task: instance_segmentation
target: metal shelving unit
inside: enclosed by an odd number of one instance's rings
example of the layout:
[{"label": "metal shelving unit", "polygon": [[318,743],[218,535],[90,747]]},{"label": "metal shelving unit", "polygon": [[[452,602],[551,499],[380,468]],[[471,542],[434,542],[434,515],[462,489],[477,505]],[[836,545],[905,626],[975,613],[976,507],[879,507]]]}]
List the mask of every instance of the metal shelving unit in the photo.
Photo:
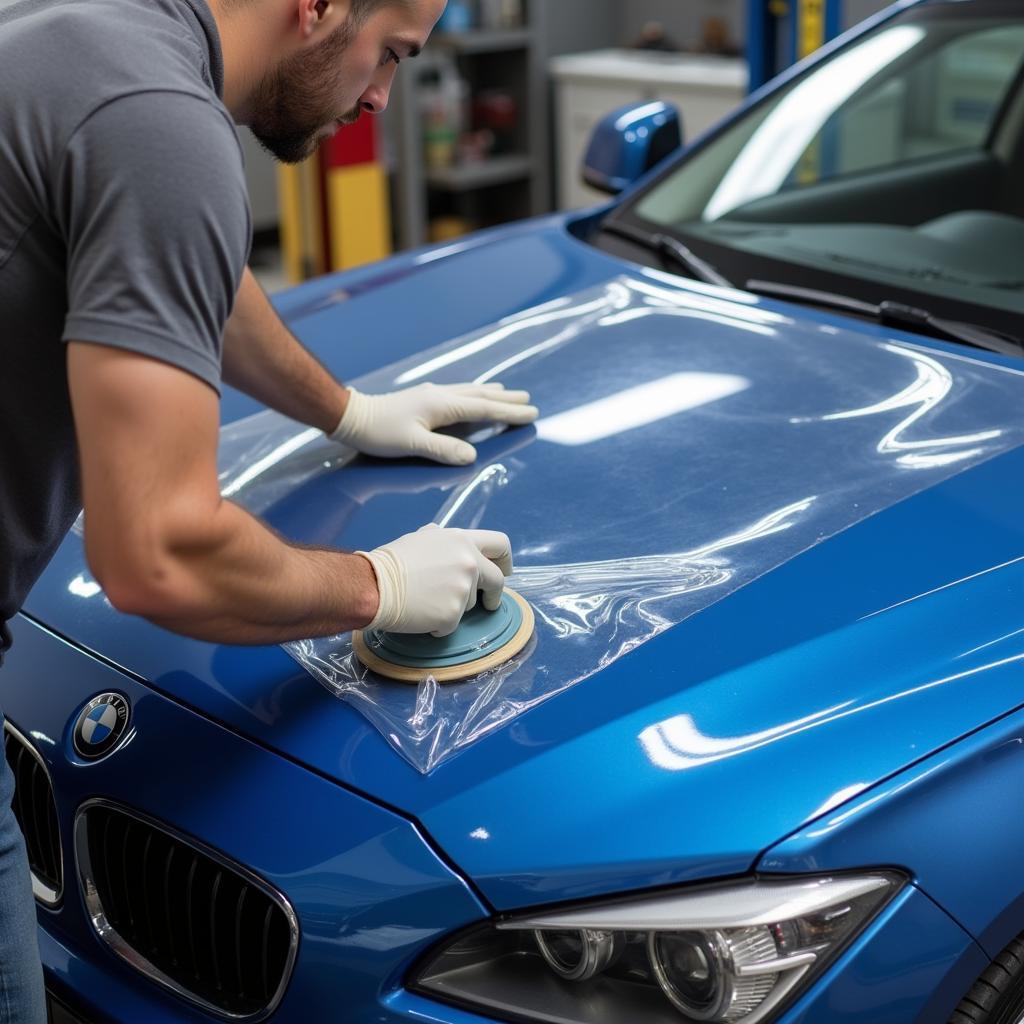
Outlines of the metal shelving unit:
[{"label": "metal shelving unit", "polygon": [[491,53],[528,48],[530,44],[530,31],[526,29],[508,29],[504,30],[474,30],[458,33],[436,33],[431,40],[431,46],[452,50],[458,53],[469,54]]},{"label": "metal shelving unit", "polygon": [[440,190],[452,192],[461,192],[524,180],[533,174],[534,160],[527,154],[505,154],[477,162],[442,169],[428,170],[425,175],[426,182],[431,187]]},{"label": "metal shelving unit", "polygon": [[[418,247],[427,241],[431,216],[438,210],[464,209],[488,225],[550,210],[549,99],[541,18],[548,0],[528,0],[524,5],[525,24],[520,28],[434,34],[418,61],[410,62],[397,77],[388,114],[395,161],[393,169],[398,243],[401,248]],[[429,168],[425,165],[422,124],[417,97],[419,80],[434,65],[439,55],[454,57],[462,74],[473,87],[506,89],[514,96],[520,110],[513,151],[445,168]]]}]

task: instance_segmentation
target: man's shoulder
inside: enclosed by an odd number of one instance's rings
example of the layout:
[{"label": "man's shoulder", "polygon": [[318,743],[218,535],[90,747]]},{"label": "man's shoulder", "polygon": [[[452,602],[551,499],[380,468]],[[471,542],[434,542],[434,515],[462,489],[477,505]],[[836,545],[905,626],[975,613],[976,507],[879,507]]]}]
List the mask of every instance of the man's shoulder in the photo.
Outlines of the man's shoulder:
[{"label": "man's shoulder", "polygon": [[[123,97],[135,94],[186,93],[224,110],[210,81],[203,49],[183,18],[181,0],[28,0],[17,0],[12,4],[0,0],[0,92],[9,83],[15,95],[41,97],[42,129],[51,128],[51,140],[59,145],[93,112]],[[30,115],[28,104],[14,104]]]}]

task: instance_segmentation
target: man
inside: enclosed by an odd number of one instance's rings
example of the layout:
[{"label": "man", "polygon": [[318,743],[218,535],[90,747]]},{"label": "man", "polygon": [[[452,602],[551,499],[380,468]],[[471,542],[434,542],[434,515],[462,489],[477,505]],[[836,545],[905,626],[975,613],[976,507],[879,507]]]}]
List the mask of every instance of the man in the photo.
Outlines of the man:
[{"label": "man", "polygon": [[[443,9],[443,0],[207,0],[16,0],[0,9],[0,279],[0,653],[10,638],[2,624],[14,614],[83,503],[88,562],[113,605],[186,635],[217,642],[272,643],[374,625],[395,631],[450,633],[481,590],[485,604],[496,608],[512,560],[508,538],[501,533],[425,528],[373,552],[356,554],[292,547],[238,507],[221,500],[217,486],[218,391],[221,380],[369,455],[418,455],[458,465],[474,461],[471,445],[433,430],[462,421],[531,422],[537,415],[526,394],[495,385],[416,388],[384,396],[364,396],[333,379],[286,331],[246,267],[250,227],[240,151],[231,121],[246,125],[281,160],[301,160],[342,123],[384,109],[397,64],[419,52]],[[11,777],[0,757],[0,1023],[44,1020],[33,911],[23,845],[10,812]]]}]

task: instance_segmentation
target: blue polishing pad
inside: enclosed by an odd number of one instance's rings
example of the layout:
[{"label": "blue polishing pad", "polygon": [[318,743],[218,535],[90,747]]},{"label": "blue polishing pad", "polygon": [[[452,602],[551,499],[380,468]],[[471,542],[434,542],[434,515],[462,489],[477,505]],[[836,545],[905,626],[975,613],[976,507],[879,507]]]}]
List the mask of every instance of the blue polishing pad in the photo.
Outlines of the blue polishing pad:
[{"label": "blue polishing pad", "polygon": [[395,634],[373,630],[366,631],[362,636],[369,650],[377,657],[392,664],[417,669],[443,668],[462,665],[484,657],[508,644],[518,632],[523,621],[523,612],[518,603],[505,592],[496,611],[487,611],[481,603],[467,613],[454,633],[440,639],[429,634]]}]

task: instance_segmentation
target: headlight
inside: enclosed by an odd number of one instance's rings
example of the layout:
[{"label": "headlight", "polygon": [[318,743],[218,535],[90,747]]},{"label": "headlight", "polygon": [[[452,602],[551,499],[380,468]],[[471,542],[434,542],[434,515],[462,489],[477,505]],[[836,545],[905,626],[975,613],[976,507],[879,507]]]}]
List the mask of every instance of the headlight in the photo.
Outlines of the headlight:
[{"label": "headlight", "polygon": [[806,988],[897,892],[904,880],[891,872],[855,876],[749,881],[499,921],[473,929],[431,956],[410,984],[419,992],[501,1016],[577,1024],[599,1024],[611,1020],[628,1020],[633,1024],[756,1024],[769,1018],[783,1003]]},{"label": "headlight", "polygon": [[534,936],[539,951],[544,959],[555,973],[566,980],[581,981],[591,978],[607,969],[617,957],[620,945],[618,932],[583,930],[575,931],[569,930],[535,931]]}]

